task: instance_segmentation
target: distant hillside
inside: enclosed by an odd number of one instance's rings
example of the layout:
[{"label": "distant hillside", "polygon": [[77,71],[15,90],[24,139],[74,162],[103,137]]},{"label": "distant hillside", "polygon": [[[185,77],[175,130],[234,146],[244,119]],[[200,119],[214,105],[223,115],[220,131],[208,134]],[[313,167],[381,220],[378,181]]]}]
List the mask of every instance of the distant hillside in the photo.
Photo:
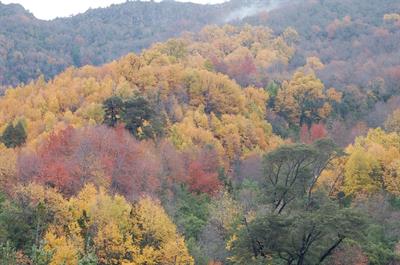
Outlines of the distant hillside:
[{"label": "distant hillside", "polygon": [[[5,5],[0,3],[0,86],[15,86],[21,83],[27,83],[43,74],[48,80],[69,66],[100,65],[118,58],[130,52],[138,52],[156,42],[181,35],[185,31],[197,32],[206,25],[230,23],[268,26],[279,33],[288,27],[294,27],[299,34],[295,55],[290,62],[291,70],[304,65],[307,57],[314,56],[320,58],[325,67],[319,74],[326,84],[344,90],[350,85],[365,87],[383,78],[386,87],[379,89],[388,95],[398,89],[400,52],[398,41],[400,37],[399,22],[394,19],[384,20],[384,14],[400,13],[400,2],[396,0],[363,0],[311,0],[232,0],[226,3],[215,5],[203,5],[171,1],[153,2],[130,1],[107,8],[94,9],[73,17],[45,21],[37,19],[20,5]],[[268,79],[281,79],[282,73],[278,67],[268,73]]]},{"label": "distant hillside", "polygon": [[[292,27],[297,31],[299,37],[296,43],[296,53],[290,62],[290,70],[305,64],[308,58],[313,57],[319,58],[323,65],[317,72],[318,77],[322,80],[327,87],[333,87],[344,93],[343,101],[348,103],[346,108],[337,110],[345,120],[362,120],[372,127],[382,126],[386,117],[398,104],[396,100],[388,100],[394,95],[400,95],[400,1],[396,0],[302,0],[278,7],[271,13],[262,12],[258,14],[244,19],[242,23],[248,23],[252,25],[271,27],[277,33],[283,32],[287,27]],[[281,71],[268,72],[268,77],[279,81],[281,77]]]},{"label": "distant hillside", "polygon": [[267,26],[278,32],[282,32],[288,27],[293,27],[299,34],[297,53],[292,62],[295,67],[304,64],[306,58],[310,56],[318,56],[325,65],[325,71],[321,71],[321,76],[328,85],[339,87],[345,85],[355,84],[366,87],[369,82],[375,78],[387,79],[387,85],[393,89],[398,80],[388,80],[395,67],[399,67],[400,57],[400,46],[398,45],[400,37],[400,20],[385,18],[385,15],[400,13],[400,0],[365,0],[361,1],[353,0],[303,0],[296,3],[292,2],[267,14],[264,12],[245,19],[244,23]]},{"label": "distant hillside", "polygon": [[78,66],[89,64],[99,65],[112,60],[133,51],[139,51],[153,43],[178,35],[184,31],[197,31],[205,25],[216,22],[223,7],[227,5],[204,5],[166,1],[160,3],[135,1],[113,6],[107,8],[90,10],[83,14],[67,18],[62,18],[49,21],[44,21],[37,19],[20,5],[10,4],[11,5],[0,4],[0,84],[7,85],[16,85],[22,82],[26,83],[42,74],[48,77],[52,77],[70,65]]},{"label": "distant hillside", "polygon": [[67,18],[61,18],[50,21],[45,21],[37,19],[20,5],[12,4],[7,5],[0,3],[0,86],[15,86],[21,83],[27,83],[43,74],[47,79],[53,77],[69,66],[100,65],[118,58],[132,51],[138,52],[156,42],[163,41],[181,34],[186,31],[196,32],[206,25],[211,24],[222,24],[255,14],[264,7],[274,4],[276,0],[233,0],[219,5],[204,5],[171,1],[158,2],[150,1],[131,1],[106,8],[93,9],[81,14]]}]

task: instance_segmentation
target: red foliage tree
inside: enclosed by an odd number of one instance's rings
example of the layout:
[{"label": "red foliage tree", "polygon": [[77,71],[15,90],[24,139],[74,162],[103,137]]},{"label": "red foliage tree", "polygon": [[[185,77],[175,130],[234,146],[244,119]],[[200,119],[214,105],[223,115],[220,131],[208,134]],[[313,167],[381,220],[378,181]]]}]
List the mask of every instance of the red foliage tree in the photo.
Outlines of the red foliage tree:
[{"label": "red foliage tree", "polygon": [[[131,199],[135,199],[145,193],[155,193],[159,188],[160,163],[153,144],[148,142],[139,142],[132,137],[123,128],[111,129],[103,127],[94,127],[90,128],[78,129],[69,128],[53,134],[38,148],[37,152],[21,156],[18,162],[18,169],[21,178],[27,181],[35,181],[59,188],[65,195],[71,195],[80,190],[85,183],[90,182],[100,186],[106,186],[119,192]],[[32,164],[36,165],[30,168]]]},{"label": "red foliage tree", "polygon": [[211,195],[216,193],[219,189],[220,185],[218,178],[218,173],[214,172],[209,172],[204,168],[204,164],[198,161],[194,161],[190,163],[188,170],[188,178],[189,190],[192,192],[203,193],[207,193]]},{"label": "red foliage tree", "polygon": [[257,72],[257,69],[254,60],[251,56],[247,55],[237,60],[229,65],[228,66],[227,74],[232,78],[236,80],[240,85],[245,86],[249,85],[252,83],[253,79]]},{"label": "red foliage tree", "polygon": [[300,132],[300,138],[301,142],[305,143],[310,144],[319,139],[321,139],[327,137],[327,131],[324,124],[320,123],[316,124],[312,124],[310,128],[306,125],[302,125]]},{"label": "red foliage tree", "polygon": [[124,195],[131,200],[135,200],[144,194],[155,194],[159,192],[162,185],[163,191],[168,191],[175,183],[186,183],[192,192],[215,194],[221,186],[218,177],[219,162],[216,152],[210,148],[183,153],[176,150],[172,144],[167,141],[160,142],[157,148],[152,141],[139,141],[132,137],[122,126],[115,129],[100,126],[77,129],[70,127],[53,134],[39,146],[35,152],[26,151],[19,157],[17,166],[20,180],[26,182],[34,181],[57,188],[66,195],[70,196],[75,194],[87,183],[92,183],[98,186],[102,186]]},{"label": "red foliage tree", "polygon": [[158,145],[158,151],[160,158],[162,173],[161,181],[164,186],[170,186],[175,183],[179,183],[185,179],[186,171],[184,160],[185,156],[174,147],[172,143],[166,140],[162,140]]},{"label": "red foliage tree", "polygon": [[313,143],[316,140],[324,138],[327,136],[327,131],[324,124],[320,123],[318,124],[313,124],[310,129],[310,136]]},{"label": "red foliage tree", "polygon": [[212,149],[206,147],[206,148],[202,150],[192,158],[188,165],[186,181],[191,192],[202,193],[207,193],[211,195],[215,194],[219,191],[221,187],[221,183],[218,177],[218,171],[219,165],[216,152]]}]

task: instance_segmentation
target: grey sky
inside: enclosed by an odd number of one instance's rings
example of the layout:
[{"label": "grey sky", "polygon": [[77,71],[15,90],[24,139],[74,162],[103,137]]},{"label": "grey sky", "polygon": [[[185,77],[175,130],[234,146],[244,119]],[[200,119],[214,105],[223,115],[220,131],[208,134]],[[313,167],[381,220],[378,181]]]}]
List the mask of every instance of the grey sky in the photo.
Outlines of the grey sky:
[{"label": "grey sky", "polygon": [[[57,17],[63,17],[83,12],[90,8],[105,7],[115,3],[122,3],[127,1],[125,0],[0,0],[0,2],[8,4],[9,3],[19,3],[21,4],[38,18],[43,19],[51,19]],[[183,2],[210,3],[220,3],[226,1],[224,0],[178,0]]]}]

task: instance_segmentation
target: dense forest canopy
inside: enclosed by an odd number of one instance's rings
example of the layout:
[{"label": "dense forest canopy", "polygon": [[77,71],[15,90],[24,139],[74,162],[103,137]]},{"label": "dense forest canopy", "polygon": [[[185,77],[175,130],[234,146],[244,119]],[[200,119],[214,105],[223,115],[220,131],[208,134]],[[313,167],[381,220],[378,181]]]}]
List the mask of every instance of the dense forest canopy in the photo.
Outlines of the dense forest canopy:
[{"label": "dense forest canopy", "polygon": [[12,85],[0,96],[0,265],[137,265],[162,264],[237,265],[241,264],[306,265],[345,265],[352,264],[391,265],[400,264],[400,45],[400,2],[393,0],[374,1],[338,0],[276,1],[234,0],[220,5],[200,5],[170,1],[156,2],[129,1],[124,4],[89,11],[77,16],[46,21],[39,20],[19,6],[0,4],[0,78],[3,85]]},{"label": "dense forest canopy", "polygon": [[166,39],[188,30],[198,30],[206,24],[215,22],[219,8],[215,6],[206,6],[189,3],[167,2],[132,1],[119,5],[114,5],[110,8],[90,10],[83,14],[67,18],[61,18],[50,21],[45,21],[37,19],[22,7],[14,4],[6,5],[0,3],[0,53],[1,63],[0,80],[3,85],[16,85],[21,82],[27,83],[42,74],[51,78],[69,66],[80,66],[88,64],[99,65],[113,60],[133,51],[139,51],[154,42]]},{"label": "dense forest canopy", "polygon": [[[155,42],[165,40],[171,37],[177,36],[186,31],[196,32],[206,25],[225,22],[224,14],[228,15],[245,5],[258,1],[234,1],[217,5],[203,5],[170,1],[127,1],[126,3],[112,6],[108,8],[93,9],[81,14],[66,18],[59,18],[49,21],[40,20],[36,18],[21,6],[16,4],[0,4],[0,85],[17,85],[21,83],[27,83],[41,75],[50,78],[64,70],[69,66],[100,65],[118,58],[130,52],[138,52]],[[232,15],[232,19],[237,17]]]},{"label": "dense forest canopy", "polygon": [[[289,26],[297,29],[303,41],[299,42],[298,54],[291,62],[296,67],[303,63],[306,57],[316,54],[328,67],[324,79],[332,86],[345,84],[349,85],[349,76],[345,76],[349,72],[356,73],[357,81],[365,86],[368,82],[368,74],[384,78],[390,78],[391,83],[398,81],[393,76],[396,71],[395,65],[398,60],[398,32],[395,17],[390,18],[390,14],[400,13],[399,3],[393,0],[377,1],[370,0],[357,3],[353,1],[269,1],[249,0],[247,1],[232,1],[217,5],[202,5],[169,1],[156,2],[150,1],[133,1],[103,9],[95,9],[76,16],[48,21],[39,20],[18,5],[10,5],[0,4],[0,67],[0,81],[2,85],[17,85],[22,82],[26,84],[41,75],[51,78],[69,66],[100,65],[118,58],[130,52],[137,52],[157,41],[163,41],[171,37],[177,36],[186,31],[196,32],[206,25],[230,22],[247,23],[254,25],[265,25],[280,33]],[[384,65],[384,69],[374,67],[370,64],[377,61]],[[383,20],[384,15],[389,15]],[[329,74],[333,71],[335,75]]]}]

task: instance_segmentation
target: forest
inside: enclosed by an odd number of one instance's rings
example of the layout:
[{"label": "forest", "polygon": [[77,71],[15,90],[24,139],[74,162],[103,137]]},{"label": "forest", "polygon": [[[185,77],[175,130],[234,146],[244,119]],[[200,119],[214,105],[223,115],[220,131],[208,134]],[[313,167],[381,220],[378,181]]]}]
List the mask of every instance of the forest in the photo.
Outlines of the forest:
[{"label": "forest", "polygon": [[172,37],[176,37],[187,31],[196,32],[206,25],[225,22],[220,13],[229,13],[240,9],[246,1],[238,0],[216,5],[201,5],[188,2],[162,1],[161,2],[128,0],[124,3],[105,8],[91,9],[84,13],[74,16],[46,21],[35,18],[31,13],[18,4],[0,4],[0,87],[15,86],[21,83],[26,84],[42,75],[49,79],[63,71],[69,66],[100,65],[119,58],[130,52],[139,52],[143,49],[158,41],[164,41]]},{"label": "forest", "polygon": [[[277,1],[235,0],[219,5],[200,5],[170,1],[156,2],[129,1],[124,4],[89,11],[80,15],[48,21],[38,20],[20,6],[0,4],[0,80],[4,86],[0,99],[0,265],[363,265],[400,265],[400,45],[400,3],[395,0],[319,0]],[[69,42],[79,49],[79,60],[66,50],[72,48]],[[217,15],[225,10],[229,21]],[[80,35],[81,42],[70,41]],[[28,39],[20,37],[34,32]],[[247,15],[237,16],[239,10]]]}]

